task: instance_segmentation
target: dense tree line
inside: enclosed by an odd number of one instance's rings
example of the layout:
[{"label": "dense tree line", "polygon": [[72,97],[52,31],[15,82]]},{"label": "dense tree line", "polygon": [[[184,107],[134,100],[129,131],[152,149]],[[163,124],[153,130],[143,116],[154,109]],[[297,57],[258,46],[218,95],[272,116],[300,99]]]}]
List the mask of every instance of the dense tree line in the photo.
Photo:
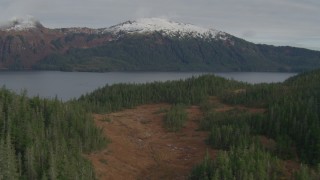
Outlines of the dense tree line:
[{"label": "dense tree line", "polygon": [[201,179],[214,180],[228,180],[232,179],[239,180],[251,180],[258,179],[265,180],[280,179],[282,176],[280,161],[269,153],[265,151],[258,146],[253,144],[245,147],[237,146],[233,147],[228,151],[220,151],[214,161],[207,155],[202,163],[194,167],[190,176],[190,179],[195,180]]},{"label": "dense tree line", "polygon": [[220,149],[228,150],[231,146],[244,146],[248,144],[252,141],[253,141],[251,136],[250,134],[250,130],[249,126],[245,125],[243,126],[225,125],[221,125],[223,126],[215,126],[211,128],[210,134],[208,138],[208,142],[213,148]]},{"label": "dense tree line", "polygon": [[264,119],[265,114],[250,113],[245,110],[235,108],[223,112],[216,111],[217,106],[204,103],[201,107],[204,113],[204,117],[200,120],[200,127],[202,130],[209,131],[207,142],[212,148],[220,150],[217,156],[214,160],[207,156],[205,158],[203,162],[195,166],[192,171],[190,177],[192,179],[240,179],[279,179],[283,177],[280,161],[276,156],[262,145],[258,136],[258,133],[253,127]]},{"label": "dense tree line", "polygon": [[253,121],[259,121],[261,115],[254,115],[241,110],[232,110],[225,112],[215,112],[213,107],[212,109],[207,109],[204,112],[204,116],[201,120],[199,125],[201,130],[205,130],[210,132],[207,142],[210,145],[214,148],[219,149],[227,150],[233,146],[243,146],[248,145],[256,141],[251,135],[255,132],[251,130],[249,122]]},{"label": "dense tree line", "polygon": [[268,115],[268,121],[264,123],[266,124],[264,131],[271,136],[277,137],[280,136],[287,136],[291,138],[297,148],[300,158],[305,162],[315,165],[320,164],[320,91],[320,71],[319,70],[300,75],[296,77],[292,78],[285,82],[285,85],[289,87],[291,91],[288,91],[287,95],[270,105],[270,112]]},{"label": "dense tree line", "polygon": [[222,96],[225,102],[236,104],[244,104],[248,106],[253,106],[263,104],[268,110],[266,117],[261,119],[263,120],[258,123],[252,124],[256,131],[278,140],[280,151],[285,151],[281,154],[291,154],[290,149],[296,148],[299,156],[304,162],[314,165],[316,165],[320,163],[320,110],[320,70],[308,72],[289,79],[285,82],[280,84],[265,84],[255,85],[248,88],[240,93],[229,93]]},{"label": "dense tree line", "polygon": [[25,94],[16,95],[5,89],[0,89],[0,179],[93,179],[95,178],[92,166],[89,161],[84,158],[82,154],[96,150],[104,146],[107,142],[103,137],[100,131],[94,126],[91,115],[79,105],[70,103],[62,103],[56,99],[52,100],[42,99],[38,97],[32,98],[27,98]]},{"label": "dense tree line", "polygon": [[239,82],[227,80],[223,78],[212,75],[205,75],[198,77],[193,77],[186,80],[181,80],[162,82],[157,82],[142,84],[118,84],[110,86],[106,85],[105,87],[98,89],[92,93],[84,95],[79,98],[79,102],[83,104],[86,108],[95,112],[110,112],[126,108],[130,108],[141,104],[156,103],[164,102],[174,104],[199,104],[207,99],[209,96],[221,94],[227,89],[236,89],[245,86],[245,84]]},{"label": "dense tree line", "polygon": [[[266,123],[269,122],[269,112],[256,114],[247,112],[236,108],[223,112],[215,112],[216,107],[204,103],[201,108],[204,112],[204,116],[200,122],[200,128],[209,132],[207,143],[213,148],[221,150],[213,160],[207,156],[203,162],[194,167],[190,176],[191,179],[301,179],[305,180],[310,179],[319,179],[320,175],[318,168],[316,167],[311,168],[303,164],[300,169],[288,176],[284,169],[285,166],[281,160],[290,159],[295,159],[294,144],[292,138],[285,134],[275,135],[268,134],[262,130],[270,128]],[[276,142],[275,147],[269,147],[261,144],[260,135],[267,135],[275,138]]]},{"label": "dense tree line", "polygon": [[[244,151],[248,149],[248,144],[253,144],[256,149],[261,149],[266,159],[274,159],[274,162],[279,162],[278,158],[283,160],[288,159],[297,160],[296,154],[299,160],[305,163],[310,164],[312,168],[304,165],[290,177],[283,177],[284,178],[307,179],[319,179],[320,175],[318,168],[320,163],[319,159],[320,147],[320,126],[319,122],[320,112],[320,70],[317,70],[299,75],[290,79],[283,83],[248,85],[243,89],[235,91],[225,91],[226,93],[220,94],[220,98],[225,102],[237,105],[243,105],[251,107],[262,107],[267,109],[266,113],[260,114],[255,114],[245,113],[238,110],[233,110],[226,112],[214,112],[215,107],[211,107],[205,102],[201,108],[204,112],[204,117],[200,123],[200,128],[210,132],[207,142],[214,148],[218,149],[227,150],[217,156],[215,160],[210,160],[206,159],[203,163],[195,167],[191,176],[194,179],[255,179],[257,176],[260,179],[280,179],[283,175],[280,169],[271,172],[268,170],[259,175],[248,175],[246,168],[252,164],[239,166],[235,170],[228,165],[247,158],[241,153],[229,160],[228,159],[235,149]],[[264,149],[257,140],[256,135],[265,135],[274,139],[276,143],[274,149]],[[238,169],[242,169],[241,171],[247,175],[240,177],[235,174]],[[256,167],[262,167],[263,161],[261,165],[256,164]],[[221,164],[221,158],[224,159],[223,164]]]},{"label": "dense tree line", "polygon": [[222,98],[224,102],[231,104],[239,104],[244,105],[250,107],[259,107],[268,108],[268,105],[272,103],[282,97],[286,95],[288,88],[284,86],[283,86],[279,83],[273,83],[269,84],[265,83],[260,83],[262,84],[248,85],[246,89],[241,89],[237,91],[226,93],[221,96],[221,100]]}]

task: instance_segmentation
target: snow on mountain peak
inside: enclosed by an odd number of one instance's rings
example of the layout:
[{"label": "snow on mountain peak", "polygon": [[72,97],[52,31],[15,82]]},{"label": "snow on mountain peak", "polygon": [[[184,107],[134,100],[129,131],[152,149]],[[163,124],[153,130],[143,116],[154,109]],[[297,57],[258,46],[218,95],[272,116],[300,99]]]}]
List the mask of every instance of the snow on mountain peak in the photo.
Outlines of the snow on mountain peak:
[{"label": "snow on mountain peak", "polygon": [[205,37],[218,37],[221,39],[225,38],[226,34],[220,31],[215,30],[201,27],[190,24],[180,23],[160,18],[143,18],[133,21],[128,21],[111,27],[107,29],[105,29],[105,32],[110,32],[117,33],[121,32],[134,33],[145,33],[160,32],[165,35],[174,36],[178,35],[181,36]]},{"label": "snow on mountain peak", "polygon": [[13,18],[8,22],[4,23],[0,25],[0,30],[13,31],[21,31],[33,29],[40,27],[43,27],[40,22],[33,17],[32,16],[28,16],[23,18],[19,17],[15,17]]}]

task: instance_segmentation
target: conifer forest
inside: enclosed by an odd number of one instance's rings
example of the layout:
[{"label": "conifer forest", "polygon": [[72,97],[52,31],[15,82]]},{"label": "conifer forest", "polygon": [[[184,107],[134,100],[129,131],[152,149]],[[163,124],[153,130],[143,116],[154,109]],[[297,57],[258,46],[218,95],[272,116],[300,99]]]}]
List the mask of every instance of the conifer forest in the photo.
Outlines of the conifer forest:
[{"label": "conifer forest", "polygon": [[[145,104],[162,103],[170,104],[170,108],[164,111],[163,128],[170,132],[180,131],[187,119],[186,107],[193,105],[199,106],[203,115],[198,124],[198,130],[207,132],[208,136],[205,142],[209,147],[218,151],[216,157],[211,157],[208,153],[199,164],[194,164],[189,174],[189,179],[235,179],[239,180],[256,179],[295,179],[299,180],[320,179],[320,70],[313,70],[290,78],[283,83],[259,84],[249,84],[226,79],[212,75],[204,75],[183,80],[137,84],[123,84],[107,85],[81,97],[67,102],[62,102],[57,99],[48,99],[37,97],[27,97],[25,92],[18,94],[12,92],[3,87],[0,91],[0,179],[87,179],[97,179],[94,169],[90,161],[86,158],[86,154],[105,148],[113,141],[102,135],[102,129],[95,126],[92,113],[111,113]],[[212,103],[213,99],[238,108],[223,112],[215,111],[218,107]],[[293,161],[299,164],[299,168],[294,169],[289,175],[284,165],[289,161]],[[261,137],[265,137],[274,141],[275,146],[269,147],[261,142]],[[245,109],[252,108],[259,110],[258,114]]]}]

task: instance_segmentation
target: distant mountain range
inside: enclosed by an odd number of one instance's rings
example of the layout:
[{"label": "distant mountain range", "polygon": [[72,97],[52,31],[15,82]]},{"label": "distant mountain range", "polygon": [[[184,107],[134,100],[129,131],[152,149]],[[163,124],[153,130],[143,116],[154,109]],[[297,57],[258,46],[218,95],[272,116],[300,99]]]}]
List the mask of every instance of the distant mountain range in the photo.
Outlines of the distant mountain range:
[{"label": "distant mountain range", "polygon": [[320,67],[320,52],[301,48],[288,47],[278,47],[251,43],[221,31],[199,27],[194,25],[175,22],[164,19],[152,18],[129,21],[107,28],[94,29],[86,28],[70,28],[50,29],[45,27],[38,21],[32,18],[16,19],[0,26],[0,69],[5,70],[52,70],[75,71],[304,71]]}]

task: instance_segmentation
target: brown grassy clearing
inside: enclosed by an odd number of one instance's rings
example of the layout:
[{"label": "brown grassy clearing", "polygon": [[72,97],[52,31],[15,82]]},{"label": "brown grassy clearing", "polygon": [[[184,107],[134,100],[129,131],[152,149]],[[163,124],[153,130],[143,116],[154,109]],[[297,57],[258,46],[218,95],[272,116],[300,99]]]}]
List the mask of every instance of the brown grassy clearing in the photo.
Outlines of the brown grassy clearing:
[{"label": "brown grassy clearing", "polygon": [[164,108],[168,109],[170,106],[166,104],[153,104],[140,106],[135,108],[105,115],[94,115],[95,122],[98,127],[102,128],[106,136],[113,142],[109,144],[107,148],[99,152],[94,153],[88,156],[95,168],[96,174],[99,179],[186,179],[188,176],[193,165],[200,163],[203,159],[207,150],[213,158],[217,152],[209,148],[204,142],[207,137],[207,132],[197,131],[199,119],[202,115],[198,107],[192,106],[187,109],[188,115],[188,120],[184,128],[179,132],[167,132],[163,127],[163,119],[164,113],[158,113]]}]

